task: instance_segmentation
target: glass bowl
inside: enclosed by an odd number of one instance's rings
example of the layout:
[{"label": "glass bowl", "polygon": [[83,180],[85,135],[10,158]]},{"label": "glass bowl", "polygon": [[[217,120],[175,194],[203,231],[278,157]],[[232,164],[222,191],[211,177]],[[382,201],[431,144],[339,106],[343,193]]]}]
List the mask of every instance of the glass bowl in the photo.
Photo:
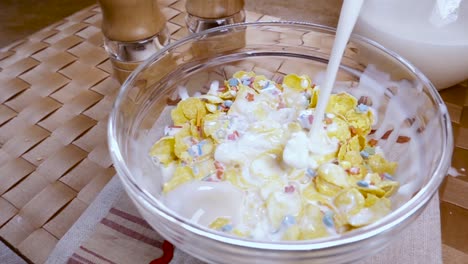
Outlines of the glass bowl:
[{"label": "glass bowl", "polygon": [[129,196],[148,223],[166,239],[182,250],[202,260],[212,263],[339,263],[351,262],[377,252],[387,245],[421,213],[437,190],[450,166],[453,144],[450,119],[445,105],[434,87],[423,74],[404,59],[374,42],[356,35],[352,36],[341,64],[335,91],[346,91],[358,97],[364,95],[373,102],[377,119],[372,137],[379,139],[379,144],[387,154],[388,159],[399,162],[399,169],[395,175],[401,184],[399,191],[392,199],[394,207],[391,213],[377,222],[339,236],[306,241],[284,242],[257,241],[229,236],[196,224],[176,214],[161,201],[163,179],[148,154],[152,144],[163,135],[164,126],[170,124],[169,111],[177,99],[178,86],[186,87],[190,95],[199,92],[207,92],[211,81],[228,79],[236,70],[253,71],[276,80],[289,73],[308,74],[318,85],[322,82],[335,34],[334,29],[312,24],[293,22],[260,22],[225,26],[194,34],[164,48],[139,67],[122,86],[110,116],[108,135],[111,155],[121,180]]}]

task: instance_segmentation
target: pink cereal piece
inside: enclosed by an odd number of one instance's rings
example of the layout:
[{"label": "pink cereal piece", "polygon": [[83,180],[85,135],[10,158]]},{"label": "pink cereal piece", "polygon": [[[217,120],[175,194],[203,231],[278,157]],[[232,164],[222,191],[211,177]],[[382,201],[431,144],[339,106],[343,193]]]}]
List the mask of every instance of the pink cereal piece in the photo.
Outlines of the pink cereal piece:
[{"label": "pink cereal piece", "polygon": [[359,174],[360,172],[360,168],[358,167],[353,167],[349,169],[349,173],[355,175]]},{"label": "pink cereal piece", "polygon": [[250,102],[254,101],[255,97],[254,99],[254,94],[250,93],[247,93],[246,97],[244,98],[248,99],[246,100]]},{"label": "pink cereal piece", "polygon": [[238,131],[234,131],[232,134],[228,135],[228,140],[237,140],[239,137],[239,135]]},{"label": "pink cereal piece", "polygon": [[284,191],[286,193],[293,193],[295,191],[295,187],[292,185],[288,185],[290,186],[285,186]]},{"label": "pink cereal piece", "polygon": [[308,118],[309,125],[310,124],[312,124],[314,119],[314,116],[313,115],[309,115]]}]

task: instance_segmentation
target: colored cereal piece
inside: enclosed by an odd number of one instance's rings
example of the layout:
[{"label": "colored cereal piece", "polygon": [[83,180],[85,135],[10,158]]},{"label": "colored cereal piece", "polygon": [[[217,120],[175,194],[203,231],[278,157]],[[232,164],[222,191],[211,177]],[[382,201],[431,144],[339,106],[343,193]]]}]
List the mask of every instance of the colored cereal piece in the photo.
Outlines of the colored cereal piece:
[{"label": "colored cereal piece", "polygon": [[162,164],[167,166],[171,162],[175,161],[176,157],[174,153],[174,146],[175,142],[174,137],[163,137],[153,145],[150,151],[150,156],[157,158],[158,161]]},{"label": "colored cereal piece", "polygon": [[189,181],[193,179],[193,173],[191,168],[187,166],[177,166],[172,177],[169,181],[164,184],[163,189],[163,193],[166,193],[176,188],[182,184]]}]

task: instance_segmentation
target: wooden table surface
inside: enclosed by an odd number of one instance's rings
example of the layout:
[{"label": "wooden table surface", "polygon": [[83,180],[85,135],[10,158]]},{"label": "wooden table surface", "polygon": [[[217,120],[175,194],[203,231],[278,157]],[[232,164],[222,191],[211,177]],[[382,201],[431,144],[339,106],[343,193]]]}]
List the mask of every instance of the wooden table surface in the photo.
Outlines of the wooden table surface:
[{"label": "wooden table surface", "polygon": [[[67,229],[78,217],[80,213],[67,216],[62,209],[69,208],[67,212],[82,212],[114,173],[107,156],[101,151],[106,147],[95,140],[106,140],[103,120],[108,116],[100,113],[109,110],[115,92],[109,88],[115,86],[115,80],[109,77],[111,70],[107,58],[99,51],[102,47],[97,19],[90,16],[58,23],[56,29],[33,35],[32,39],[18,43],[0,52],[0,82],[2,86],[0,93],[0,171],[0,179],[6,180],[6,173],[13,173],[13,180],[9,176],[9,182],[0,182],[0,238],[27,259],[45,259],[36,253],[36,245],[32,242],[42,239],[45,247],[53,247]],[[441,222],[444,263],[468,263],[468,175],[465,171],[468,167],[468,81],[440,92],[451,114],[456,145],[452,166],[461,173],[458,177],[448,176],[440,189],[441,205]],[[288,19],[292,18],[300,9],[297,3],[287,7],[279,1],[272,1],[268,7],[264,1],[247,1],[247,8]],[[184,21],[177,11],[183,6],[183,1],[173,0],[161,0],[160,4],[166,8],[164,13],[170,22],[170,30],[177,38],[188,32],[177,32]],[[319,0],[327,7],[320,18],[310,18],[310,22],[320,22],[334,26],[340,0],[328,1]],[[55,176],[62,180],[56,182],[42,178],[33,173],[38,167],[45,171],[56,170]],[[38,68],[42,62],[57,71],[36,71],[44,75],[27,74],[29,70]],[[53,211],[43,212],[36,211],[35,205],[52,202]],[[28,219],[28,215],[41,216],[22,228],[14,229],[23,223],[11,220]],[[70,180],[72,174],[86,172],[92,175],[77,181]],[[91,88],[83,96],[75,92],[77,87]],[[9,32],[3,31],[1,37],[9,40]],[[61,40],[64,31],[71,35]],[[30,27],[38,27],[35,21]],[[24,24],[23,30],[28,28],[28,23]],[[13,67],[9,64],[8,60],[14,63]],[[14,127],[23,128],[19,132]],[[25,15],[18,13],[14,17]],[[309,19],[302,13],[303,19]],[[49,81],[52,85],[44,86]],[[20,57],[29,52],[28,56]],[[91,64],[92,70],[87,70]],[[11,122],[16,122],[12,128]],[[12,60],[16,56],[20,59]]]}]

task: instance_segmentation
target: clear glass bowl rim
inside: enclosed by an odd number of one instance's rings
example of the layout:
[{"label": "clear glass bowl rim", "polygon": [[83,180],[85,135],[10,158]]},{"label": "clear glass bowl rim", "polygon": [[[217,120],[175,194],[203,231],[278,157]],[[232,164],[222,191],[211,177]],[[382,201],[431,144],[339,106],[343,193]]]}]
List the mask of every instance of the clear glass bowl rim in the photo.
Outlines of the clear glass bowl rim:
[{"label": "clear glass bowl rim", "polygon": [[238,28],[270,26],[279,27],[290,27],[322,31],[333,35],[337,32],[335,28],[307,22],[287,21],[276,21],[272,22],[249,22],[227,25],[192,34],[168,45],[156,53],[140,65],[136,69],[123,84],[118,94],[109,117],[108,128],[108,141],[110,153],[117,172],[124,185],[132,191],[136,193],[162,217],[166,220],[176,224],[191,233],[217,241],[235,246],[257,249],[288,251],[301,251],[316,250],[356,243],[373,237],[403,223],[414,214],[427,205],[429,201],[438,189],[450,166],[453,147],[452,129],[448,112],[445,104],[434,86],[425,75],[408,61],[396,53],[386,48],[374,41],[353,33],[350,39],[364,42],[385,53],[396,60],[413,73],[420,82],[427,87],[432,100],[440,106],[439,117],[443,122],[442,135],[442,142],[443,148],[441,158],[435,170],[431,172],[433,175],[427,184],[422,187],[409,201],[378,222],[344,234],[340,236],[313,240],[280,242],[256,241],[225,236],[215,232],[210,229],[196,225],[172,212],[157,199],[137,184],[132,175],[123,156],[118,143],[117,130],[115,126],[119,115],[119,107],[124,99],[129,88],[141,72],[150,65],[175,49],[195,39],[211,34]]}]

